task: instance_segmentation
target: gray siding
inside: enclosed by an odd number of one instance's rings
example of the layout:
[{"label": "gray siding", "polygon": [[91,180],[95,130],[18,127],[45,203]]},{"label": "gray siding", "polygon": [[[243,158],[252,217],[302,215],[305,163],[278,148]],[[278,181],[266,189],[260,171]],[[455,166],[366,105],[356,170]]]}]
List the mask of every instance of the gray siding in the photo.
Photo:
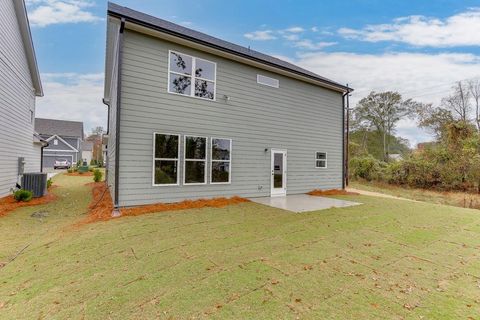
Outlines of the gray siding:
[{"label": "gray siding", "polygon": [[[44,149],[44,160],[43,162],[44,168],[49,168],[53,167],[54,159],[62,159],[64,158],[70,161],[74,164],[81,159],[81,150],[79,150],[81,143],[79,138],[61,137],[61,138],[80,152],[76,152],[67,145],[62,140],[58,139],[58,145],[54,145],[54,138],[49,141],[49,146]],[[43,139],[48,140],[50,136],[41,135]]]},{"label": "gray siding", "polygon": [[0,28],[2,36],[0,38],[0,135],[2,139],[0,146],[0,196],[6,196],[17,181],[18,157],[25,157],[26,163],[25,172],[40,172],[40,145],[33,144],[34,124],[31,120],[31,115],[30,111],[35,112],[35,98],[33,86],[26,56],[12,0],[2,0],[0,4]]},{"label": "gray siding", "polygon": [[107,155],[107,165],[106,180],[113,200],[114,199],[115,189],[115,175],[116,171],[115,164],[116,140],[116,131],[117,125],[116,121],[117,109],[117,98],[118,60],[118,45],[119,26],[114,23],[107,23],[107,32],[109,41],[113,48],[114,55],[112,65],[107,67],[112,67],[111,73],[112,75],[111,86],[109,89],[110,94],[109,115],[108,124],[109,122],[107,149],[106,151]]},{"label": "gray siding", "polygon": [[[342,187],[342,94],[212,55],[126,30],[122,71],[122,97],[120,131],[121,141],[120,148],[119,195],[120,205],[124,206],[207,197],[230,196],[235,195],[250,197],[270,195],[270,148],[286,149],[288,153],[287,194],[304,193],[316,188],[329,189]],[[232,166],[232,183],[228,185],[172,186],[152,187],[153,132],[182,134],[182,141],[180,159],[183,159],[183,135],[193,135],[233,139]],[[217,101],[209,101],[167,93],[168,50],[175,50],[212,61],[217,63]],[[256,77],[258,73],[280,79],[280,89],[263,86],[256,83]],[[328,169],[315,169],[315,151],[328,152]],[[180,164],[180,176],[183,181],[183,164]],[[224,95],[230,96],[229,102],[224,99]]]}]

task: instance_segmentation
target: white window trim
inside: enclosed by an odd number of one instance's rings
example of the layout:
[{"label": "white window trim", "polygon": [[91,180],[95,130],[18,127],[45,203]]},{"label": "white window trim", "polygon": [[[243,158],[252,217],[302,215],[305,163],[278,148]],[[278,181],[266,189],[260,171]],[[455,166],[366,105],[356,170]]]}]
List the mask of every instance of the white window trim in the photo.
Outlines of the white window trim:
[{"label": "white window trim", "polygon": [[[183,185],[193,186],[196,185],[206,185],[207,183],[207,160],[208,138],[209,137],[190,135],[184,135],[183,144],[184,144],[183,161]],[[198,159],[187,159],[186,156],[186,141],[187,137],[200,138],[205,138],[205,158],[204,160]],[[188,183],[186,182],[185,165],[187,161],[203,162],[205,163],[204,178],[204,183]]]},{"label": "white window trim", "polygon": [[[232,139],[226,138],[211,137],[210,140],[210,184],[219,185],[225,184],[223,185],[231,184],[232,176]],[[212,155],[213,151],[213,139],[229,140],[230,142],[230,155],[229,160],[214,160]],[[213,182],[212,177],[213,166],[212,165],[213,162],[228,162],[229,164],[229,181],[227,182]]]},{"label": "white window trim", "polygon": [[[316,151],[314,157],[315,155],[315,162],[314,164],[316,169],[327,169],[328,167],[328,153],[323,151]],[[325,155],[325,160],[321,159],[317,159],[317,153],[324,153]],[[325,166],[323,167],[318,167],[317,164],[317,160],[320,161],[325,161]]]},{"label": "white window trim", "polygon": [[[153,132],[153,136],[152,157],[153,158],[152,165],[152,186],[159,187],[179,186],[180,184],[180,152],[181,138],[180,134],[165,133],[157,132]],[[155,155],[155,142],[156,136],[157,134],[164,135],[178,136],[178,140],[177,157],[176,159],[164,158],[156,158]],[[155,184],[155,161],[157,160],[170,161],[177,161],[177,180],[176,184]]]},{"label": "white window trim", "polygon": [[[214,62],[206,59],[200,58],[174,50],[168,50],[168,73],[167,92],[171,94],[187,97],[210,101],[216,101],[216,94],[217,72],[217,64]],[[191,75],[188,75],[174,71],[170,71],[170,60],[172,52],[182,55],[192,57],[192,66]],[[171,73],[179,75],[186,76],[191,78],[191,87],[189,95],[170,91],[170,77]],[[213,99],[210,99],[202,97],[195,96],[195,80],[197,79],[202,80],[210,82],[213,82],[214,86],[214,92]],[[212,80],[195,76],[195,71],[196,63],[196,59],[205,61],[214,64],[214,79]]]},{"label": "white window trim", "polygon": [[[279,79],[273,78],[265,75],[259,74],[257,74],[257,84],[258,84],[275,88],[279,88]],[[272,79],[277,81],[277,85],[274,85],[268,84],[264,82],[260,82],[260,79],[258,78],[262,77],[260,76]]]}]

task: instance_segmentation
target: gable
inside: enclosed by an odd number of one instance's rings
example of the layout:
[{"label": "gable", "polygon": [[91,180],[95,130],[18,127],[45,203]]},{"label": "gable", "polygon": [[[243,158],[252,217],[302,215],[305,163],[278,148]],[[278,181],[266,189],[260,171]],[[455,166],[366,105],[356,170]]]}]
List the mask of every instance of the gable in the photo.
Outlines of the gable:
[{"label": "gable", "polygon": [[55,135],[54,135],[45,140],[49,143],[49,146],[44,150],[58,150],[67,151],[78,152],[76,139],[72,138],[65,138],[65,139],[59,136]]}]

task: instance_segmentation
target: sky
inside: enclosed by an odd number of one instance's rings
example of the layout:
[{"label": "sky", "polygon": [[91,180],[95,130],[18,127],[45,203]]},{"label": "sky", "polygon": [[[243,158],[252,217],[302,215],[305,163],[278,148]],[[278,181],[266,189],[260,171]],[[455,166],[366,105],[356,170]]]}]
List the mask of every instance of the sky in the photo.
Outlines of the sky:
[{"label": "sky", "polygon": [[[439,106],[442,97],[447,96],[456,81],[480,78],[480,2],[467,0],[413,0],[293,1],[270,0],[260,1],[251,0],[233,1],[185,0],[180,3],[160,0],[119,0],[115,3],[245,46],[287,60],[335,81],[348,85],[355,89],[351,98],[352,106],[371,91],[397,90],[405,97]],[[106,126],[106,106],[102,105],[107,1],[97,0],[26,0],[31,28],[45,95],[37,100],[37,117],[84,121],[86,133],[96,126]],[[419,142],[431,140],[430,134],[418,128],[414,120],[404,119],[399,122],[397,134],[409,140],[412,146]]]}]

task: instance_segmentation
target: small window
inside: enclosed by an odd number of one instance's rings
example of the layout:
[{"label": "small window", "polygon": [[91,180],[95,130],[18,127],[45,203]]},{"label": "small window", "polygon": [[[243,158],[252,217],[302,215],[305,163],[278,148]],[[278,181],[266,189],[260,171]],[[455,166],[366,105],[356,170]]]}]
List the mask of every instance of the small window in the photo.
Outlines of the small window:
[{"label": "small window", "polygon": [[165,185],[178,185],[179,179],[178,171],[179,163],[179,152],[180,136],[178,135],[162,134],[154,133],[154,165],[153,184],[158,186]]},{"label": "small window", "polygon": [[54,139],[53,143],[54,145],[58,145],[58,139]]},{"label": "small window", "polygon": [[211,100],[215,100],[215,95],[216,67],[216,63],[177,52],[169,51],[169,77],[168,92],[178,94]]},{"label": "small window", "polygon": [[231,159],[232,139],[225,139],[211,138],[211,184],[227,184],[231,182]]},{"label": "small window", "polygon": [[203,137],[185,136],[184,149],[184,184],[206,184],[206,144],[207,138]]},{"label": "small window", "polygon": [[323,152],[316,152],[316,157],[315,162],[316,160],[315,167],[318,168],[327,168],[327,153]]},{"label": "small window", "polygon": [[276,88],[279,88],[279,81],[280,80],[269,77],[263,75],[257,74],[257,83],[268,86]]}]

